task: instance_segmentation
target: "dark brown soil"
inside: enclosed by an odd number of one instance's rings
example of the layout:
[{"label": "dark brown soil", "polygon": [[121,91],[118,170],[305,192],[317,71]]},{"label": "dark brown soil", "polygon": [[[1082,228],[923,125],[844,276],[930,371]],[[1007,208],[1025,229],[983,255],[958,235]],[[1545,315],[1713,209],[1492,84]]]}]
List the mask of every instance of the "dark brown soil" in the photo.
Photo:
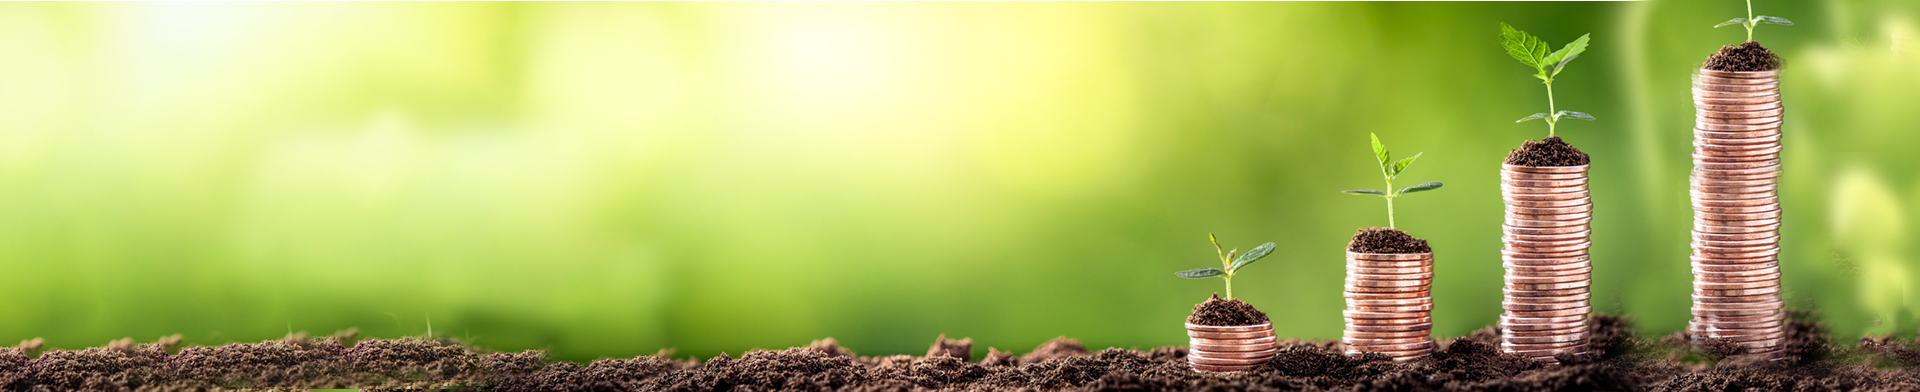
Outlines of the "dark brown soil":
[{"label": "dark brown soil", "polygon": [[1266,314],[1239,299],[1221,299],[1216,292],[1211,298],[1195,306],[1186,322],[1191,324],[1211,326],[1240,326],[1260,324],[1269,322]]},{"label": "dark brown soil", "polygon": [[1540,141],[1526,141],[1517,149],[1511,151],[1505,160],[1506,164],[1519,166],[1542,167],[1556,167],[1585,165],[1589,163],[1589,155],[1566,143],[1560,137],[1554,136]]},{"label": "dark brown soil", "polygon": [[1915,371],[1915,341],[1882,337],[1864,339],[1854,348],[1829,345],[1818,325],[1796,317],[1789,329],[1789,358],[1778,362],[1755,361],[1741,357],[1716,358],[1688,346],[1632,337],[1625,319],[1603,315],[1595,317],[1593,354],[1561,357],[1563,365],[1545,365],[1497,351],[1498,332],[1489,327],[1460,338],[1449,339],[1429,358],[1399,364],[1380,356],[1346,357],[1333,341],[1284,340],[1269,366],[1244,373],[1199,373],[1188,369],[1185,347],[1161,347],[1146,351],[1111,348],[1092,353],[1071,339],[1054,339],[1024,357],[990,348],[985,360],[974,364],[953,355],[960,341],[937,340],[927,356],[858,356],[829,339],[779,351],[750,351],[737,358],[723,354],[703,362],[671,358],[667,353],[586,363],[550,362],[542,352],[487,353],[450,340],[405,339],[352,341],[351,334],[314,338],[299,336],[260,343],[188,348],[169,355],[164,342],[36,353],[39,343],[0,349],[0,391],[130,390],[193,390],[227,388],[465,388],[496,391],[804,391],[1015,390],[1185,391],[1189,390],[1570,391],[1731,391],[1920,390],[1920,371]]},{"label": "dark brown soil", "polygon": [[1375,227],[1358,230],[1350,242],[1348,251],[1358,253],[1390,253],[1403,254],[1430,253],[1431,249],[1425,240],[1417,239],[1402,231],[1396,229]]},{"label": "dark brown soil", "polygon": [[1781,58],[1757,42],[1749,41],[1738,45],[1731,45],[1725,46],[1717,53],[1709,57],[1703,68],[1710,70],[1723,71],[1763,71],[1779,69],[1781,64]]}]

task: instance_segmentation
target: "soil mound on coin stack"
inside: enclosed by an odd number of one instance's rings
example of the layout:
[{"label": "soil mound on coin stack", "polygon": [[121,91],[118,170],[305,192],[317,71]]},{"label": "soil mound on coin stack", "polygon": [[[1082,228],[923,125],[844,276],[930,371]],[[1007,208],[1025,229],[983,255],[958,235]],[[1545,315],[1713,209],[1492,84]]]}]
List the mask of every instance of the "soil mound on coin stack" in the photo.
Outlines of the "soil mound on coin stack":
[{"label": "soil mound on coin stack", "polygon": [[1211,298],[1195,306],[1186,322],[1198,325],[1213,326],[1240,326],[1261,324],[1270,321],[1266,315],[1251,305],[1237,299],[1226,300],[1220,298],[1216,292]]},{"label": "soil mound on coin stack", "polygon": [[1717,53],[1711,56],[1703,67],[1708,70],[1738,72],[1765,71],[1778,69],[1782,63],[1781,58],[1757,42],[1750,41],[1737,45],[1726,45]]},{"label": "soil mound on coin stack", "polygon": [[1578,149],[1566,143],[1560,137],[1554,136],[1540,141],[1526,141],[1517,149],[1511,151],[1507,157],[1505,163],[1510,165],[1542,167],[1574,166],[1585,165],[1589,163],[1589,156]]},{"label": "soil mound on coin stack", "polygon": [[1360,229],[1353,237],[1347,250],[1355,253],[1377,253],[1406,254],[1429,253],[1431,249],[1425,240],[1418,239],[1402,231],[1395,229],[1374,227],[1370,228]]}]

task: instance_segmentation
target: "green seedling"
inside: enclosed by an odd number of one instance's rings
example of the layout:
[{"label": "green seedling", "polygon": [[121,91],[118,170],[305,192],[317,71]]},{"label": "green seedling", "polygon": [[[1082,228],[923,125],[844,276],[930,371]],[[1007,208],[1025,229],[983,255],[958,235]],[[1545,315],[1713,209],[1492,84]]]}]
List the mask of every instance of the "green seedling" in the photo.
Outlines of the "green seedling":
[{"label": "green seedling", "polygon": [[1252,263],[1269,255],[1276,247],[1275,243],[1269,242],[1260,245],[1244,254],[1238,254],[1236,249],[1229,251],[1224,251],[1213,234],[1209,232],[1209,238],[1215,247],[1221,261],[1223,268],[1203,268],[1177,272],[1177,276],[1190,279],[1201,279],[1215,277],[1222,277],[1226,283],[1227,299],[1233,299],[1231,280],[1238,270]]},{"label": "green seedling", "polygon": [[1370,133],[1372,150],[1378,161],[1387,186],[1388,192],[1370,189],[1348,190],[1341,192],[1350,194],[1373,195],[1383,197],[1387,203],[1387,214],[1389,218],[1389,228],[1395,228],[1393,202],[1394,198],[1409,193],[1422,192],[1441,188],[1443,183],[1435,181],[1431,181],[1395,190],[1393,183],[1395,178],[1424,153],[1417,153],[1412,157],[1397,161],[1392,161],[1388,150],[1375,134]]},{"label": "green seedling", "polygon": [[1751,0],[1746,0],[1747,12],[1747,17],[1743,18],[1734,18],[1718,24],[1713,27],[1717,28],[1732,25],[1742,25],[1747,30],[1747,37],[1746,41],[1753,42],[1753,32],[1756,26],[1760,24],[1772,24],[1792,26],[1793,22],[1783,18],[1763,15],[1757,16],[1753,15]]},{"label": "green seedling", "polygon": [[1550,46],[1537,37],[1516,29],[1502,21],[1501,26],[1504,48],[1514,58],[1538,71],[1534,76],[1544,82],[1549,100],[1549,111],[1545,113],[1538,113],[1519,119],[1516,123],[1539,119],[1545,120],[1549,126],[1549,137],[1556,136],[1556,123],[1563,118],[1571,118],[1592,121],[1594,117],[1586,113],[1571,111],[1559,111],[1555,106],[1552,90],[1554,78],[1565,69],[1567,64],[1587,49],[1590,34],[1586,34],[1556,51],[1551,51]]}]

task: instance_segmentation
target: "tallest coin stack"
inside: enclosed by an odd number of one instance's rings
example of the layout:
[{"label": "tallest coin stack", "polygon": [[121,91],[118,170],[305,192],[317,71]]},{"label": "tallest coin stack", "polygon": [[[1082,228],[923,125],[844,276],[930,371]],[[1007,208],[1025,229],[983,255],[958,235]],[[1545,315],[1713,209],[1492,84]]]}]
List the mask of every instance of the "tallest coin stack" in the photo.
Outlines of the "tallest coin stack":
[{"label": "tallest coin stack", "polygon": [[1782,109],[1778,86],[1778,71],[1733,72],[1701,69],[1693,82],[1692,94],[1697,108],[1690,196],[1695,213],[1691,261],[1694,278],[1692,318],[1688,331],[1695,338],[1728,339],[1747,348],[1748,353],[1765,358],[1780,359],[1784,343],[1784,318],[1778,263],[1781,210],[1777,193],[1780,166]]}]

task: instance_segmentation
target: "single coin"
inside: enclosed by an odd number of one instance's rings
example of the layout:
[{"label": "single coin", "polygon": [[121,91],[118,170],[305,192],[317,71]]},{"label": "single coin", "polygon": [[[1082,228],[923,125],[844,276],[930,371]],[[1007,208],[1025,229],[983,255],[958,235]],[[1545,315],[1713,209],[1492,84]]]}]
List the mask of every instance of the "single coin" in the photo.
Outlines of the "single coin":
[{"label": "single coin", "polygon": [[1580,180],[1588,178],[1587,173],[1583,172],[1575,173],[1537,173],[1523,172],[1508,170],[1503,168],[1499,173],[1502,180]]},{"label": "single coin", "polygon": [[1780,160],[1777,153],[1770,156],[1726,157],[1706,157],[1696,154],[1691,161],[1695,168],[1720,169],[1738,169],[1764,167],[1770,165],[1779,164]]},{"label": "single coin", "polygon": [[1719,309],[1715,310],[1697,309],[1689,310],[1693,316],[1709,319],[1736,318],[1743,317],[1748,318],[1777,315],[1781,313],[1781,308],[1770,308],[1768,309]]},{"label": "single coin", "polygon": [[1372,339],[1383,339],[1417,337],[1428,337],[1431,331],[1423,330],[1415,330],[1411,331],[1379,332],[1369,332],[1343,331],[1343,338],[1349,338]]},{"label": "single coin", "polygon": [[1776,236],[1753,239],[1741,240],[1711,240],[1697,239],[1691,242],[1692,246],[1696,247],[1719,248],[1733,248],[1746,249],[1756,247],[1761,247],[1774,246],[1778,245],[1780,238]]},{"label": "single coin", "polygon": [[1503,233],[1519,235],[1559,235],[1581,233],[1590,231],[1590,228],[1584,225],[1580,225],[1557,227],[1523,227],[1503,225]]},{"label": "single coin", "polygon": [[1766,240],[1778,241],[1779,233],[1777,229],[1768,231],[1749,233],[1706,233],[1695,230],[1692,234],[1695,241],[1710,241],[1706,243],[1743,243],[1751,241]]},{"label": "single coin", "polygon": [[[1776,196],[1777,185],[1749,186],[1711,186],[1695,184],[1690,184],[1690,190],[1700,194],[1717,194],[1721,197],[1714,198],[1739,198],[1746,199]],[[1735,197],[1735,195],[1740,195],[1744,197]]]},{"label": "single coin", "polygon": [[1517,311],[1509,310],[1507,314],[1517,318],[1541,318],[1558,317],[1574,315],[1584,315],[1592,312],[1590,305],[1577,308],[1546,311]]},{"label": "single coin", "polygon": [[1502,260],[1508,263],[1523,265],[1563,265],[1569,263],[1584,262],[1590,260],[1590,256],[1584,255],[1565,257],[1549,257],[1539,256],[1533,253],[1519,252],[1508,250],[1502,250]]},{"label": "single coin", "polygon": [[1342,342],[1350,346],[1374,346],[1393,345],[1416,344],[1431,341],[1432,339],[1426,336],[1419,336],[1415,337],[1367,339],[1363,338],[1342,338]]},{"label": "single coin", "polygon": [[1188,334],[1190,338],[1197,338],[1219,340],[1231,340],[1254,339],[1273,337],[1274,335],[1271,330],[1243,332],[1225,332],[1197,331],[1189,329]]},{"label": "single coin", "polygon": [[1354,332],[1395,332],[1418,331],[1429,331],[1431,328],[1431,324],[1356,324],[1349,322],[1345,324],[1345,331]]},{"label": "single coin", "polygon": [[1589,275],[1592,271],[1590,263],[1585,263],[1575,264],[1568,268],[1560,268],[1560,266],[1517,266],[1502,264],[1508,275],[1529,277],[1548,276]]},{"label": "single coin", "polygon": [[1556,297],[1568,295],[1590,293],[1590,286],[1580,286],[1571,288],[1547,290],[1524,290],[1509,288],[1503,288],[1503,294],[1509,297]]},{"label": "single coin", "polygon": [[1592,204],[1577,205],[1558,207],[1518,207],[1510,205],[1504,211],[1512,214],[1531,215],[1547,215],[1568,214],[1587,213],[1593,210]]},{"label": "single coin", "polygon": [[1780,253],[1780,248],[1776,245],[1762,248],[1714,248],[1695,246],[1694,249],[1696,253],[1709,257],[1723,257],[1733,259],[1747,259],[1768,256],[1773,256]]},{"label": "single coin", "polygon": [[1767,281],[1777,283],[1782,276],[1777,272],[1772,274],[1766,275],[1745,276],[1741,275],[1722,276],[1709,273],[1696,273],[1695,281],[1707,283],[1747,283]]},{"label": "single coin", "polygon": [[1553,241],[1583,239],[1590,237],[1592,231],[1588,230],[1575,231],[1575,232],[1556,234],[1522,234],[1502,231],[1504,232],[1503,237],[1521,241]]},{"label": "single coin", "polygon": [[1730,315],[1700,316],[1695,316],[1702,325],[1709,327],[1721,327],[1728,323],[1759,323],[1783,321],[1787,318],[1785,312],[1775,312],[1768,314]]},{"label": "single coin", "polygon": [[1350,299],[1401,299],[1424,298],[1430,298],[1430,292],[1426,291],[1406,292],[1372,293],[1364,293],[1347,291],[1343,293],[1344,297]]},{"label": "single coin", "polygon": [[1560,208],[1587,205],[1591,205],[1591,199],[1587,197],[1578,198],[1563,200],[1519,200],[1503,198],[1503,202],[1509,209],[1518,208]]},{"label": "single coin", "polygon": [[1525,346],[1502,347],[1502,351],[1535,358],[1551,358],[1556,355],[1562,353],[1586,353],[1588,348],[1584,345],[1575,345],[1577,346],[1559,347],[1555,347],[1536,350],[1523,350],[1518,348]]},{"label": "single coin", "polygon": [[1509,272],[1504,276],[1505,280],[1509,285],[1524,284],[1551,284],[1574,283],[1587,283],[1590,287],[1591,275],[1586,273],[1579,273],[1567,275],[1551,276],[1516,276],[1515,273]]},{"label": "single coin", "polygon": [[1771,93],[1777,92],[1778,86],[1778,82],[1773,80],[1768,80],[1760,83],[1746,84],[1720,84],[1705,82],[1697,82],[1693,84],[1695,91],[1729,92],[1759,92],[1763,91]]},{"label": "single coin", "polygon": [[1725,271],[1715,271],[1703,269],[1696,266],[1691,272],[1697,276],[1710,276],[1718,278],[1726,278],[1730,279],[1741,278],[1749,278],[1778,277],[1780,272],[1779,267],[1775,266],[1766,266],[1759,268],[1743,270]]},{"label": "single coin", "polygon": [[1776,178],[1758,179],[1742,180],[1730,180],[1706,178],[1699,176],[1695,176],[1690,179],[1690,185],[1705,187],[1746,187],[1777,186],[1779,180]]},{"label": "single coin", "polygon": [[1416,299],[1391,299],[1379,300],[1357,299],[1346,299],[1345,303],[1349,305],[1360,306],[1407,306],[1428,305],[1432,305],[1432,299],[1428,298],[1418,298]]},{"label": "single coin", "polygon": [[1518,186],[1502,183],[1500,188],[1504,194],[1561,195],[1566,195],[1562,197],[1580,197],[1590,195],[1584,185],[1565,187],[1540,187]]},{"label": "single coin", "polygon": [[1766,102],[1779,102],[1781,97],[1777,94],[1767,94],[1763,95],[1751,95],[1740,97],[1694,97],[1694,102],[1699,103],[1737,105],[1751,105]]},{"label": "single coin", "polygon": [[1423,253],[1365,253],[1347,252],[1348,259],[1380,261],[1416,261],[1429,260],[1433,257],[1431,252]]},{"label": "single coin", "polygon": [[1587,340],[1585,332],[1565,335],[1533,336],[1507,336],[1503,337],[1503,341],[1514,345],[1533,344],[1549,344],[1567,342],[1583,342]]},{"label": "single coin", "polygon": [[1692,296],[1694,303],[1701,305],[1712,304],[1751,303],[1767,303],[1781,301],[1781,297],[1776,293],[1761,293],[1749,295],[1709,295],[1695,294]]},{"label": "single coin", "polygon": [[1706,98],[1717,99],[1744,98],[1749,98],[1770,95],[1779,95],[1778,89],[1770,89],[1754,91],[1720,91],[1704,89],[1697,85],[1691,89],[1692,95],[1696,99]]},{"label": "single coin", "polygon": [[1777,262],[1771,261],[1766,262],[1761,262],[1742,264],[1710,264],[1698,262],[1691,263],[1693,270],[1698,271],[1730,273],[1735,273],[1751,271],[1762,270],[1769,268],[1777,268]]},{"label": "single coin", "polygon": [[1759,98],[1750,98],[1748,99],[1713,99],[1695,100],[1694,105],[1698,111],[1731,112],[1748,112],[1782,108],[1781,102],[1777,99]]},{"label": "single coin", "polygon": [[1274,343],[1257,343],[1253,344],[1242,344],[1222,345],[1200,344],[1190,344],[1190,349],[1195,350],[1214,352],[1248,352],[1269,351],[1274,349]]},{"label": "single coin", "polygon": [[1431,354],[1432,348],[1423,348],[1421,349],[1402,351],[1366,351],[1346,350],[1345,355],[1352,357],[1358,357],[1365,353],[1374,353],[1384,355],[1396,362],[1405,362],[1415,360]]},{"label": "single coin", "polygon": [[1737,119],[1760,118],[1764,117],[1773,118],[1778,118],[1784,114],[1784,108],[1776,108],[1747,111],[1722,111],[1696,108],[1696,116],[1701,118],[1718,119]]},{"label": "single coin", "polygon": [[1430,284],[1422,284],[1414,286],[1388,287],[1379,287],[1357,286],[1350,284],[1345,286],[1345,291],[1357,293],[1423,293],[1430,292]]},{"label": "single coin", "polygon": [[1369,319],[1416,320],[1427,319],[1426,312],[1374,312],[1347,310],[1342,311],[1344,317],[1356,320]]},{"label": "single coin", "polygon": [[[1433,275],[1432,272],[1426,272],[1399,274],[1360,274],[1351,272],[1346,275],[1349,280],[1360,282],[1403,282],[1417,280],[1426,281],[1430,281]],[[1390,286],[1398,286],[1411,285],[1413,284],[1391,284]]]},{"label": "single coin", "polygon": [[1692,309],[1696,311],[1722,311],[1751,310],[1777,310],[1784,309],[1784,302],[1775,298],[1769,301],[1759,302],[1729,303],[1699,303],[1693,304]]},{"label": "single coin", "polygon": [[1777,154],[1782,150],[1782,146],[1777,145],[1757,148],[1753,146],[1723,146],[1703,143],[1697,140],[1692,144],[1696,147],[1694,154],[1698,156],[1711,158],[1715,157],[1726,158],[1757,157],[1758,158],[1747,158],[1757,160],[1777,158]]},{"label": "single coin", "polygon": [[1744,296],[1779,293],[1780,289],[1777,285],[1773,287],[1768,287],[1749,289],[1701,289],[1697,288],[1692,292],[1697,296],[1726,297]]},{"label": "single coin", "polygon": [[1724,130],[1708,130],[1695,128],[1693,132],[1696,140],[1718,144],[1754,144],[1753,139],[1770,139],[1777,143],[1784,134],[1779,128],[1765,129],[1758,129],[1734,131]]},{"label": "single coin", "polygon": [[1532,240],[1507,236],[1502,236],[1502,243],[1515,248],[1526,248],[1518,250],[1524,252],[1530,252],[1539,249],[1546,249],[1553,252],[1571,250],[1565,248],[1567,247],[1585,244],[1590,244],[1590,239],[1581,237],[1551,240]]},{"label": "single coin", "polygon": [[1554,258],[1549,257],[1535,258],[1525,258],[1517,256],[1509,256],[1503,255],[1503,268],[1511,270],[1538,271],[1547,271],[1551,270],[1560,271],[1582,268],[1591,267],[1590,255]]},{"label": "single coin", "polygon": [[1540,284],[1532,284],[1510,283],[1506,284],[1504,288],[1516,290],[1533,290],[1537,291],[1544,290],[1557,290],[1577,288],[1584,288],[1589,286],[1589,282],[1583,281],[1577,282],[1558,283]]},{"label": "single coin", "polygon": [[1728,124],[1700,121],[1696,121],[1694,129],[1697,131],[1722,132],[1739,132],[1769,130],[1781,129],[1783,123],[1778,122],[1772,123],[1746,124]]},{"label": "single coin", "polygon": [[1399,280],[1383,279],[1346,279],[1347,287],[1356,288],[1392,288],[1400,291],[1415,290],[1423,290],[1422,287],[1430,285],[1432,280],[1430,278],[1423,278]]},{"label": "single coin", "polygon": [[1502,170],[1529,173],[1554,174],[1571,174],[1586,173],[1591,165],[1563,166],[1532,166],[1512,165],[1502,163]]},{"label": "single coin", "polygon": [[1777,218],[1769,218],[1745,220],[1718,220],[1695,218],[1696,230],[1702,225],[1709,226],[1738,226],[1747,227],[1770,226],[1777,226],[1781,221]]},{"label": "single coin", "polygon": [[1751,226],[1732,226],[1709,224],[1703,224],[1696,222],[1693,229],[1695,232],[1719,234],[1738,234],[1749,233],[1778,232],[1780,226],[1778,222]]},{"label": "single coin", "polygon": [[1761,198],[1751,199],[1729,200],[1694,200],[1691,205],[1696,208],[1701,207],[1748,207],[1772,205],[1776,206],[1780,204],[1777,196],[1770,196]]},{"label": "single coin", "polygon": [[1502,304],[1503,309],[1511,311],[1536,312],[1537,311],[1557,311],[1571,309],[1590,305],[1587,301],[1578,301],[1554,303],[1516,303],[1508,301],[1503,301]]},{"label": "single coin", "polygon": [[1263,337],[1236,339],[1210,339],[1206,338],[1190,337],[1189,342],[1195,344],[1218,345],[1232,345],[1263,344],[1272,344],[1277,341],[1277,337],[1269,335]]},{"label": "single coin", "polygon": [[1246,359],[1212,358],[1190,355],[1188,359],[1192,363],[1196,364],[1217,365],[1259,365],[1264,364],[1271,360],[1271,356],[1262,358]]},{"label": "single coin", "polygon": [[1590,299],[1590,293],[1578,293],[1573,295],[1542,297],[1524,297],[1512,296],[1506,297],[1503,301],[1506,303],[1555,303],[1573,301],[1579,301],[1584,302]]},{"label": "single coin", "polygon": [[1432,310],[1432,305],[1384,306],[1378,306],[1356,305],[1349,304],[1347,310],[1355,311],[1374,312],[1403,312],[1426,311]]},{"label": "single coin", "polygon": [[1586,320],[1576,322],[1553,324],[1523,325],[1499,325],[1503,336],[1535,336],[1558,335],[1576,333],[1585,333],[1590,329]]},{"label": "single coin", "polygon": [[1569,193],[1584,190],[1588,182],[1585,177],[1575,179],[1541,180],[1501,179],[1501,185],[1518,188],[1531,188],[1536,191],[1526,193]]},{"label": "single coin", "polygon": [[1380,275],[1417,273],[1428,273],[1432,272],[1432,266],[1421,266],[1417,267],[1393,268],[1379,268],[1351,267],[1347,268],[1347,272],[1351,274]]},{"label": "single coin", "polygon": [[1229,360],[1236,359],[1251,359],[1266,360],[1271,358],[1278,351],[1273,349],[1251,352],[1212,352],[1200,350],[1189,350],[1189,356],[1213,359],[1225,359]]},{"label": "single coin", "polygon": [[1584,228],[1591,222],[1590,218],[1574,220],[1546,221],[1538,220],[1518,219],[1509,217],[1504,220],[1504,223],[1509,226],[1533,228],[1546,228],[1569,227],[1577,226]]},{"label": "single coin", "polygon": [[1580,191],[1561,193],[1503,193],[1501,198],[1505,201],[1556,201],[1579,200],[1588,200],[1592,194],[1588,191],[1582,190]]},{"label": "single coin", "polygon": [[1707,336],[1726,336],[1720,334],[1730,333],[1747,330],[1762,329],[1775,329],[1779,328],[1783,325],[1782,321],[1777,320],[1773,321],[1747,322],[1725,322],[1705,321],[1700,323],[1704,325]]},{"label": "single coin", "polygon": [[1584,341],[1576,341],[1572,342],[1537,343],[1529,344],[1514,344],[1502,342],[1500,345],[1503,351],[1524,352],[1550,351],[1563,349],[1578,352],[1586,351],[1588,342]]},{"label": "single coin", "polygon": [[1535,325],[1556,324],[1576,322],[1585,322],[1587,315],[1583,314],[1549,317],[1520,317],[1503,313],[1499,318],[1499,322],[1503,325]]},{"label": "single coin", "polygon": [[1748,118],[1716,118],[1696,116],[1696,128],[1702,123],[1732,124],[1747,125],[1769,124],[1783,121],[1783,116],[1775,116]]},{"label": "single coin", "polygon": [[1431,348],[1434,344],[1433,340],[1430,339],[1414,343],[1396,344],[1380,344],[1376,345],[1366,344],[1348,344],[1348,349],[1355,349],[1359,351],[1404,351]]},{"label": "single coin", "polygon": [[1272,332],[1272,324],[1268,322],[1265,323],[1237,326],[1218,326],[1202,325],[1190,323],[1185,323],[1185,327],[1190,331],[1209,332],[1259,332],[1261,331]]},{"label": "single coin", "polygon": [[1348,316],[1345,320],[1347,324],[1354,325],[1404,325],[1413,324],[1430,326],[1425,329],[1430,329],[1431,321],[1431,317],[1407,318],[1357,318]]}]

